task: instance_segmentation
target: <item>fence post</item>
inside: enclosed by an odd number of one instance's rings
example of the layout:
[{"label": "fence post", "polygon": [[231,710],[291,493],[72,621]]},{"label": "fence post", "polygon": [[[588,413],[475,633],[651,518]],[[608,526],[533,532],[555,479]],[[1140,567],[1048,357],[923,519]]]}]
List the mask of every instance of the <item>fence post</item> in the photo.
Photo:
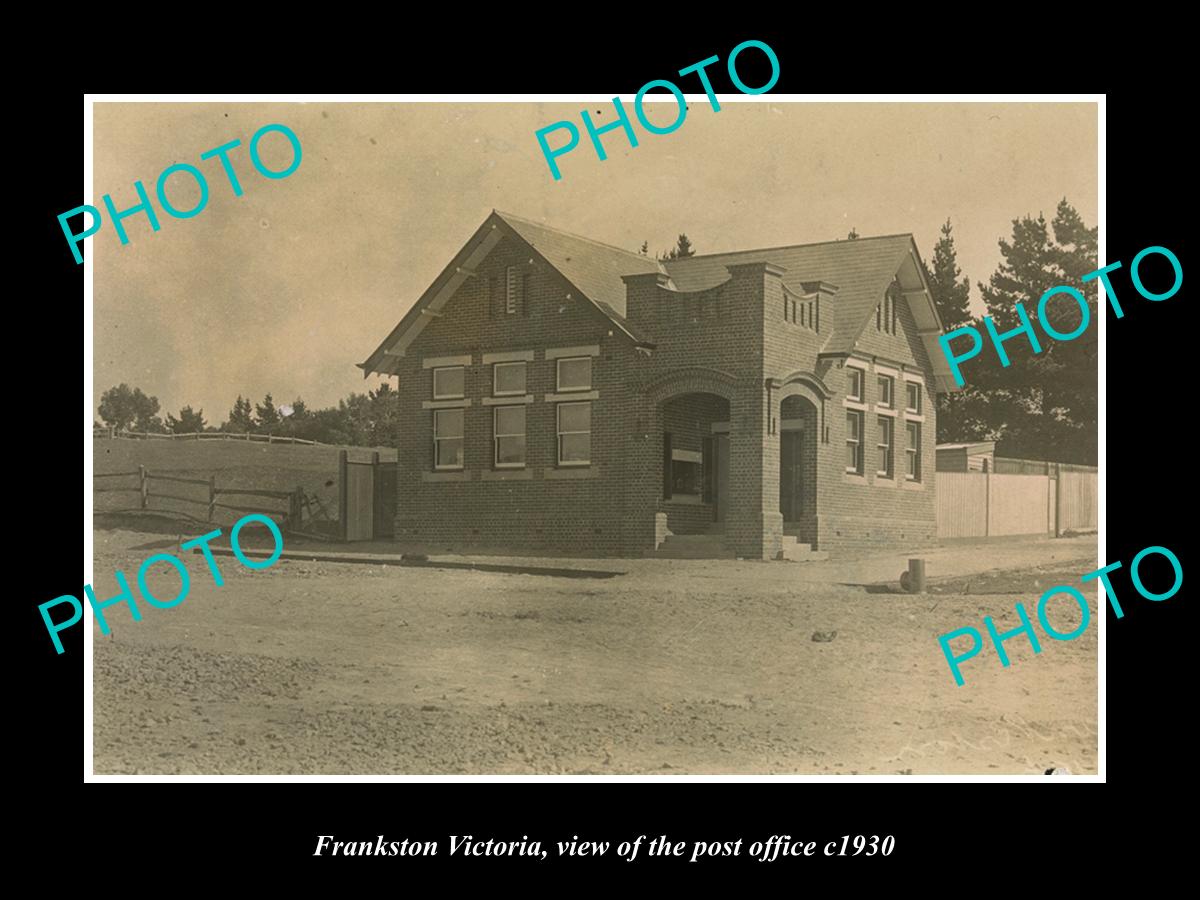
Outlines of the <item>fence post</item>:
[{"label": "fence post", "polygon": [[348,454],[346,450],[340,450],[338,458],[339,472],[338,482],[339,486],[339,526],[342,540],[346,541],[348,537]]},{"label": "fence post", "polygon": [[211,475],[209,481],[209,490],[208,513],[207,517],[209,522],[213,521],[215,509],[215,498],[216,494],[215,483],[215,475]]},{"label": "fence post", "polygon": [[144,465],[139,465],[139,474],[140,508],[145,510],[148,506],[148,494],[147,473]]},{"label": "fence post", "polygon": [[990,536],[991,528],[991,485],[991,472],[989,471],[984,473],[985,479],[985,537]]},{"label": "fence post", "polygon": [[1062,480],[1062,465],[1055,463],[1055,516],[1054,531],[1055,537],[1062,537],[1062,503],[1063,499]]}]

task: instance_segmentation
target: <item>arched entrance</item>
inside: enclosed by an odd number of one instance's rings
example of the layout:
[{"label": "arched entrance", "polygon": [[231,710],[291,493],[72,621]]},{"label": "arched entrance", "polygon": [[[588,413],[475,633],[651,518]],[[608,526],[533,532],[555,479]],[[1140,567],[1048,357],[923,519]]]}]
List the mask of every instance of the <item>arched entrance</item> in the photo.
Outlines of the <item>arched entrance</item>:
[{"label": "arched entrance", "polygon": [[797,394],[783,398],[780,407],[780,511],[784,518],[784,534],[801,534],[807,521],[816,518],[817,480],[816,454],[817,450],[817,409],[810,400]]},{"label": "arched entrance", "polygon": [[657,409],[660,428],[661,490],[659,510],[667,515],[667,527],[674,535],[721,533],[730,505],[730,401],[726,398],[706,391],[691,391],[673,395],[661,401]]}]

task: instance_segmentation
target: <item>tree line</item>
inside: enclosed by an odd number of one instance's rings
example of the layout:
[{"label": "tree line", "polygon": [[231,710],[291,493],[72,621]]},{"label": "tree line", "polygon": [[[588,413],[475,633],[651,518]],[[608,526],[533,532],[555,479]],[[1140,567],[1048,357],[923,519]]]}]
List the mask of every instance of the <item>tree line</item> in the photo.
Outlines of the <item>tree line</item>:
[{"label": "tree line", "polygon": [[207,433],[266,434],[351,446],[395,446],[398,442],[398,392],[386,381],[376,389],[360,394],[354,392],[334,406],[311,411],[300,397],[288,404],[276,404],[270,392],[258,403],[239,395],[225,420],[217,427],[206,422],[203,411],[185,405],[176,416],[168,412],[165,419],[159,415],[160,405],[156,397],[147,395],[139,388],[122,383],[104,392],[99,407],[99,414],[105,426],[137,432],[173,434]]},{"label": "tree line", "polygon": [[[960,390],[938,396],[937,442],[995,441],[1002,455],[1095,465],[1098,458],[1098,325],[1094,324],[1075,341],[1042,340],[1043,351],[1035,355],[1028,340],[1020,335],[1004,344],[1012,363],[1006,368],[985,353],[963,365],[964,386]],[[1001,334],[1021,324],[1014,306],[1019,301],[1031,315],[1044,291],[1061,284],[1076,287],[1085,296],[1093,324],[1099,318],[1097,281],[1082,283],[1082,276],[1098,269],[1097,227],[1089,228],[1065,197],[1048,224],[1043,214],[1012,219],[1012,237],[998,240],[1001,261],[986,283],[977,283],[988,313]],[[968,308],[969,280],[958,268],[951,222],[947,221],[925,272],[946,332],[970,324],[986,335],[982,317],[974,317]],[[1082,314],[1075,303],[1061,301],[1049,304],[1046,315],[1057,332],[1068,333],[1077,328]]]}]

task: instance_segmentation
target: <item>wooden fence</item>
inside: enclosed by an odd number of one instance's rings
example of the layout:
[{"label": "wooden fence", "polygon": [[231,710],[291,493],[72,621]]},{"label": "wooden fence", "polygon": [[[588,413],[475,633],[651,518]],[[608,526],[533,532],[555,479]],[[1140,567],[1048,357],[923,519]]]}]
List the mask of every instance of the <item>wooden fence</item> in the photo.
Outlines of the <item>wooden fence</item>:
[{"label": "wooden fence", "polygon": [[1028,534],[1049,534],[1058,536],[1070,531],[1091,531],[1097,528],[1097,504],[1098,475],[1095,471],[1055,470],[1049,475],[984,473],[980,472],[936,472],[937,514],[937,534],[941,538],[986,537]]},{"label": "wooden fence", "polygon": [[93,438],[114,439],[118,438],[148,440],[230,441],[287,444],[297,444],[311,446],[338,447],[339,445],[329,444],[287,436],[278,436],[267,434],[216,432],[188,433],[179,434],[171,433],[151,433],[127,431],[111,429],[93,429]]},{"label": "wooden fence", "polygon": [[[137,510],[169,512],[184,515],[197,521],[213,522],[218,510],[227,510],[241,514],[258,513],[270,516],[286,529],[294,531],[301,523],[302,488],[294,491],[278,491],[217,486],[215,475],[208,478],[185,477],[166,471],[151,471],[140,465],[136,471],[116,473],[94,473],[94,480],[137,477],[137,486],[110,486],[105,483],[94,484],[93,493],[135,493],[138,497]],[[154,498],[196,505],[198,514],[182,513],[178,510],[151,507],[151,502]],[[242,497],[259,498],[264,501],[275,501],[282,504],[283,508],[265,506],[234,499]],[[161,481],[167,489],[156,487]],[[185,493],[190,490],[195,493],[192,497]],[[173,487],[181,484],[188,487]]]}]

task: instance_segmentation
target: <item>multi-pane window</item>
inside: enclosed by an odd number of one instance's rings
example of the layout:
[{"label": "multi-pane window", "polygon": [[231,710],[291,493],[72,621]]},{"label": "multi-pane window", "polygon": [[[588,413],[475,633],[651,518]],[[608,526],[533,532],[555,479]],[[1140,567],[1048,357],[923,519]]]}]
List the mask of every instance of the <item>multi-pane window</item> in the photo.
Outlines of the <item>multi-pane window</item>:
[{"label": "multi-pane window", "polygon": [[887,408],[892,408],[894,404],[894,377],[886,375],[877,375],[878,395],[877,404]]},{"label": "multi-pane window", "polygon": [[863,401],[864,372],[856,367],[847,367],[847,399],[859,402]]},{"label": "multi-pane window", "polygon": [[558,392],[579,391],[586,391],[591,389],[591,356],[563,358],[557,360],[557,378],[556,387]]},{"label": "multi-pane window", "polygon": [[846,448],[847,446],[846,472],[856,474],[863,475],[863,455],[862,448],[863,414],[858,411],[847,411]]},{"label": "multi-pane window", "polygon": [[526,390],[526,362],[499,362],[493,365],[493,396],[523,395]]},{"label": "multi-pane window", "polygon": [[464,409],[447,409],[445,410],[434,410],[434,461],[436,469],[463,469],[463,459]]},{"label": "multi-pane window", "polygon": [[920,423],[906,422],[907,440],[906,454],[907,458],[907,479],[911,481],[921,481],[920,450],[921,427]]},{"label": "multi-pane window", "polygon": [[910,381],[906,383],[906,411],[913,414],[920,414],[922,410],[922,387],[920,383]]},{"label": "multi-pane window", "polygon": [[494,408],[494,465],[498,468],[524,467],[525,463],[525,432],[526,406],[503,406]]},{"label": "multi-pane window", "polygon": [[574,466],[591,464],[591,402],[557,403],[557,460],[559,466]]},{"label": "multi-pane window", "polygon": [[893,477],[893,437],[894,421],[891,416],[878,416],[878,475],[888,478]]},{"label": "multi-pane window", "polygon": [[465,379],[463,366],[433,368],[433,399],[437,400],[444,399],[462,399],[465,395]]},{"label": "multi-pane window", "polygon": [[506,271],[506,280],[505,309],[507,314],[513,314],[517,312],[519,277],[518,268],[509,266]]}]

